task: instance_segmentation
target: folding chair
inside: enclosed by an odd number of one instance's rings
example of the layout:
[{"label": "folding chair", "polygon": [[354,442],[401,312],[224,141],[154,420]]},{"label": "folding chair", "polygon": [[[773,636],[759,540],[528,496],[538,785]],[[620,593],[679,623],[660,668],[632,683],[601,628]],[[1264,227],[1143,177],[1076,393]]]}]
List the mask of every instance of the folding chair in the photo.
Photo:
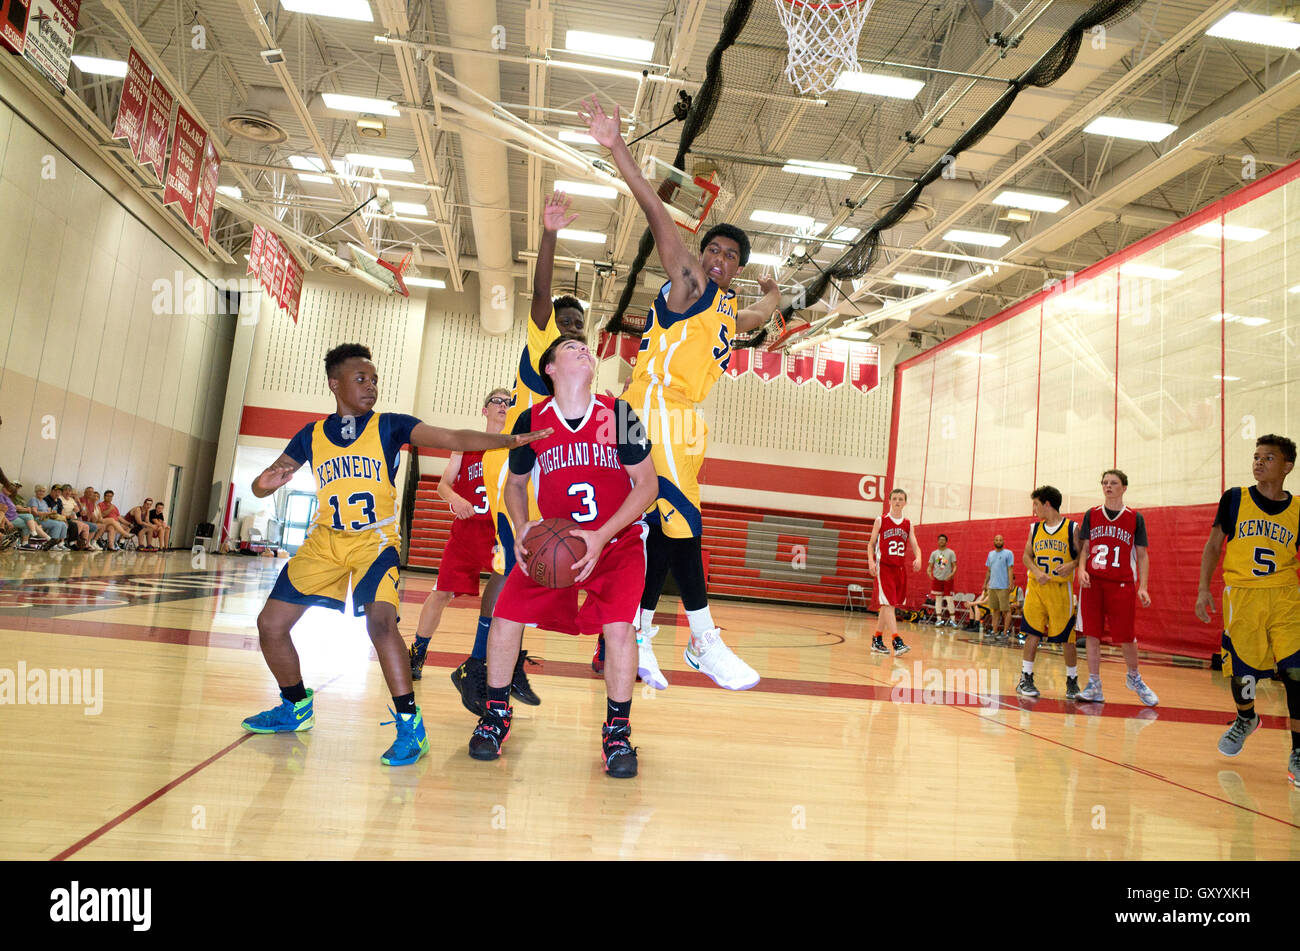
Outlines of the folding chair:
[{"label": "folding chair", "polygon": [[842,610],[853,611],[856,605],[855,597],[860,600],[863,612],[869,610],[869,604],[865,594],[865,588],[861,585],[853,583],[848,583],[846,590],[846,597]]}]

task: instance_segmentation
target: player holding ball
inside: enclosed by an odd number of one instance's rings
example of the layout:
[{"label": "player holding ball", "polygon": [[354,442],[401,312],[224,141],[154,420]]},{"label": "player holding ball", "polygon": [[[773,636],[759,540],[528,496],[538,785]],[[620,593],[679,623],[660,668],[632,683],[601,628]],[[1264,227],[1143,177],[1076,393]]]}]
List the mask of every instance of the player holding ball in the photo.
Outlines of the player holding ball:
[{"label": "player holding ball", "polygon": [[[495,760],[509,734],[512,715],[509,698],[511,680],[525,625],[568,631],[576,625],[580,633],[605,634],[607,715],[602,731],[602,758],[611,777],[628,778],[637,774],[637,755],[630,743],[630,702],[637,671],[638,650],[633,630],[644,580],[646,524],[641,516],[657,495],[658,479],[642,424],[625,401],[591,393],[596,363],[582,336],[565,334],[549,346],[539,361],[539,372],[553,396],[521,413],[512,432],[528,433],[539,427],[554,430],[517,453],[512,450],[503,498],[513,524],[521,527],[515,539],[517,563],[498,598],[487,641],[487,708],[469,742],[469,755],[476,759]],[[586,551],[572,566],[574,584],[566,587],[544,587],[525,568],[537,554],[549,554],[558,537],[549,537],[538,552],[529,553],[528,535],[542,521],[528,521],[528,482],[531,477],[542,520],[569,519],[580,527],[567,535]],[[579,611],[578,589],[585,589],[588,596]],[[568,579],[547,577],[553,583]]]}]

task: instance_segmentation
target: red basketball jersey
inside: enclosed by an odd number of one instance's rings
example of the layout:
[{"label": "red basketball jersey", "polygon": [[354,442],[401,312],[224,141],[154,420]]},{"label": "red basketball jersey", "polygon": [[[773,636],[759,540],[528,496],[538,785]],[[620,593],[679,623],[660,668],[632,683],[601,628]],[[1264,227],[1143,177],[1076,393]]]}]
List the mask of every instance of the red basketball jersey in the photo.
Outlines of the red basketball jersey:
[{"label": "red basketball jersey", "polygon": [[613,397],[595,396],[586,415],[576,429],[572,430],[551,398],[533,407],[531,421],[533,430],[553,428],[553,435],[530,444],[537,456],[531,475],[542,518],[569,518],[585,530],[596,530],[612,517],[629,495],[632,483],[618,456],[618,426]]},{"label": "red basketball jersey", "polygon": [[882,516],[881,528],[877,540],[876,556],[879,563],[885,565],[904,566],[906,561],[908,541],[911,531],[910,520],[906,518],[896,521],[887,513]]},{"label": "red basketball jersey", "polygon": [[1115,519],[1108,518],[1103,506],[1098,506],[1089,512],[1089,533],[1088,537],[1089,551],[1086,567],[1091,577],[1120,582],[1134,582],[1136,578],[1136,551],[1134,543],[1137,526],[1137,513],[1125,507]]},{"label": "red basketball jersey", "polygon": [[475,514],[468,520],[456,521],[485,521],[491,524],[491,517],[489,513],[488,495],[483,476],[483,451],[463,452],[459,470],[451,488],[455,492],[473,504]]}]

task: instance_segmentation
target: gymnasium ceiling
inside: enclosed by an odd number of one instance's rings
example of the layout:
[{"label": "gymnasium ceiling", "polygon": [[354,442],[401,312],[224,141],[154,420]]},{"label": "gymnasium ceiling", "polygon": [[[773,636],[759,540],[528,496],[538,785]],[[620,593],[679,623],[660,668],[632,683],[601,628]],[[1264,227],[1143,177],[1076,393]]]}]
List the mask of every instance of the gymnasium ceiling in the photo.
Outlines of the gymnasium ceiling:
[{"label": "gymnasium ceiling", "polygon": [[[422,274],[458,286],[476,269],[514,272],[514,292],[527,296],[542,203],[554,180],[576,176],[520,148],[475,136],[439,96],[475,100],[453,77],[549,134],[582,128],[574,112],[584,95],[617,102],[639,135],[667,119],[680,90],[696,92],[730,0],[474,0],[369,0],[374,23],[296,13],[256,0],[84,0],[75,53],[120,59],[144,42],[225,147],[221,185],[240,187],[243,201],[328,244],[357,241],[394,260],[411,250]],[[1207,27],[1232,10],[1300,17],[1300,4],[1235,0],[1148,0],[1095,44],[1086,38],[1074,67],[1053,86],[1023,92],[1010,113],[922,197],[923,212],[885,234],[885,249],[865,278],[830,295],[849,318],[922,291],[893,281],[899,271],[957,281],[983,266],[933,253],[989,257],[1013,264],[904,319],[876,324],[876,338],[925,347],[1241,186],[1244,155],[1254,156],[1260,176],[1296,157],[1300,144],[1300,60],[1293,52],[1206,36]],[[867,225],[999,97],[1006,79],[1026,70],[1090,4],[1063,0],[876,0],[857,48],[862,68],[926,81],[914,100],[839,91],[799,99],[783,75],[788,44],[773,0],[755,0],[750,19],[723,61],[723,93],[711,122],[694,145],[687,169],[716,164],[724,194],[708,221],[731,220],[752,231],[755,251],[788,261],[798,239],[789,228],[750,220],[755,209],[807,215],[823,225],[818,234]],[[645,223],[630,199],[576,198],[580,229],[607,235],[604,245],[561,240],[555,285],[592,301],[598,320],[613,313]],[[395,200],[427,205],[429,223],[358,215],[339,228],[326,230],[372,192],[373,183],[316,183],[300,180],[290,156],[317,156],[321,144],[333,158],[357,151],[411,159],[415,173],[383,172]],[[113,125],[122,80],[84,74],[74,65],[69,86],[81,102],[71,108],[110,156],[123,152],[103,134]],[[603,60],[564,49],[568,30],[588,30],[654,41],[653,66]],[[393,100],[401,115],[385,118],[385,138],[362,138],[354,114],[326,109],[319,94],[330,92]],[[1099,114],[1170,122],[1179,129],[1156,145],[1083,133],[1081,128]],[[1069,197],[1064,210],[1013,223],[990,199],[1005,187]],[[216,255],[243,262],[252,227],[236,208],[217,211]],[[267,146],[233,135],[222,120],[258,108],[288,134],[285,142]],[[843,252],[804,236],[811,258],[777,268],[787,294]],[[854,165],[861,173],[844,182],[782,172],[790,158]],[[486,148],[505,168],[506,186],[466,180],[466,140],[475,170]],[[943,241],[952,228],[999,232],[1013,239],[999,250]],[[672,122],[637,146],[671,162],[683,126]],[[638,282],[631,310],[643,312],[662,277],[655,256]],[[285,69],[277,73],[258,54],[269,45],[283,50]],[[560,64],[610,65],[626,75],[582,71]],[[642,67],[670,81],[637,81]],[[926,70],[868,65],[880,60]],[[376,42],[384,34],[408,44]]]}]

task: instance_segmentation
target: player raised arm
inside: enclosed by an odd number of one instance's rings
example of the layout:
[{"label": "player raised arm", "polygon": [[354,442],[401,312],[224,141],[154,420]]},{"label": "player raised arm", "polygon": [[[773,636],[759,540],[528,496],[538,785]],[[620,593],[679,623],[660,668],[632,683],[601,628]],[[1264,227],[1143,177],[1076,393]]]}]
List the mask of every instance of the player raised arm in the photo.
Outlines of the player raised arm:
[{"label": "player raised arm", "polygon": [[577,573],[575,584],[584,581],[594,569],[602,551],[617,534],[641,516],[654,500],[658,492],[658,478],[652,457],[648,456],[640,462],[624,468],[633,482],[632,487],[626,499],[604,525],[593,531],[575,530],[570,532],[570,536],[580,538],[586,546],[586,554],[573,565]]},{"label": "player raised arm", "polygon": [[533,296],[530,311],[531,318],[539,329],[545,329],[551,314],[552,304],[552,279],[554,264],[554,256],[558,231],[573,224],[579,216],[576,212],[569,215],[571,201],[564,192],[555,191],[546,200],[543,211],[543,231],[536,258],[533,287]]},{"label": "player raised arm", "polygon": [[738,332],[750,332],[764,325],[781,304],[781,295],[777,282],[769,276],[761,276],[756,279],[764,294],[763,298],[750,307],[740,310],[736,316],[736,327]]},{"label": "player raised arm", "polygon": [[644,178],[621,134],[620,115],[617,105],[612,116],[606,115],[596,96],[590,96],[580,107],[579,116],[586,123],[593,138],[611,151],[614,162],[646,216],[662,263],[671,281],[667,307],[676,313],[682,313],[703,294],[708,281],[698,259],[686,246],[672,217],[648,181]]},{"label": "player raised arm", "polygon": [[410,441],[411,446],[451,449],[458,452],[483,451],[521,446],[550,435],[551,429],[514,435],[502,433],[496,434],[464,429],[453,430],[420,423],[411,430]]},{"label": "player raised arm", "polygon": [[1213,601],[1210,588],[1213,574],[1219,562],[1227,536],[1217,522],[1212,528],[1202,555],[1198,592],[1194,610],[1197,617],[1205,623],[1210,623],[1210,617],[1214,612]]},{"label": "player raised arm", "polygon": [[253,480],[252,487],[253,495],[258,498],[263,498],[272,494],[291,480],[295,472],[300,468],[302,464],[287,454],[283,454]]}]

